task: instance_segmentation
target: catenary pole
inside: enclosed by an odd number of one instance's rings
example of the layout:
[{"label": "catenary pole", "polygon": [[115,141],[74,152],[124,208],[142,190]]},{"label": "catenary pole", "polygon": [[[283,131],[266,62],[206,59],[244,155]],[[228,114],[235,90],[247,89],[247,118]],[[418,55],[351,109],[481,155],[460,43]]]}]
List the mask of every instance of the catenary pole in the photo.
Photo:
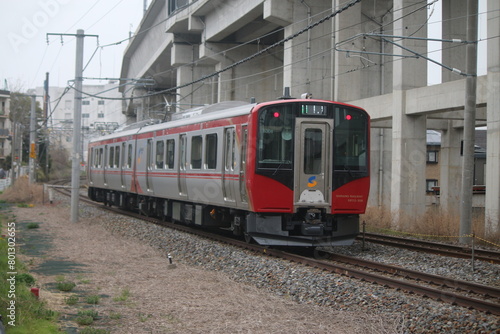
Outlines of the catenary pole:
[{"label": "catenary pole", "polygon": [[467,39],[468,43],[466,47],[466,70],[467,74],[466,81],[466,89],[464,121],[463,160],[461,194],[460,219],[460,243],[464,244],[469,242],[470,238],[472,222],[472,194],[474,171],[474,152],[475,130],[476,106],[477,68],[477,48],[478,0],[468,0],[467,19]]},{"label": "catenary pole", "polygon": [[78,29],[76,34],[56,33],[47,33],[47,36],[55,35],[60,36],[76,36],[76,59],[75,63],[74,104],[73,133],[72,171],[71,198],[71,222],[75,223],[78,222],[79,189],[80,187],[80,164],[83,152],[81,150],[81,110],[82,104],[83,62],[84,40],[85,37],[94,37],[98,38],[98,35],[85,35],[83,29]]},{"label": "catenary pole", "polygon": [[34,173],[35,169],[36,149],[36,145],[35,141],[36,135],[36,95],[32,95],[31,98],[30,124],[30,133],[29,138],[30,142],[29,153],[29,183],[32,184],[35,182],[35,178]]},{"label": "catenary pole", "polygon": [[80,153],[81,131],[82,86],[83,59],[84,41],[84,30],[78,29],[76,36],[76,51],[75,74],[74,112],[73,125],[73,143],[72,162],[71,205],[71,222],[75,223],[79,221],[78,213],[80,180]]}]

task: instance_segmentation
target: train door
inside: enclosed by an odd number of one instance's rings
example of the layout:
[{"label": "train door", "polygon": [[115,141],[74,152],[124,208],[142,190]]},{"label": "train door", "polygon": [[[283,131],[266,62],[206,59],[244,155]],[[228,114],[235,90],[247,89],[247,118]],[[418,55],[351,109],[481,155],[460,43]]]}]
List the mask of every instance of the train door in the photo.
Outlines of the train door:
[{"label": "train door", "polygon": [[178,181],[179,195],[185,197],[187,196],[186,170],[187,162],[187,139],[186,134],[181,134],[179,142],[179,155],[178,174],[178,178],[177,176]]},{"label": "train door", "polygon": [[305,118],[297,118],[295,142],[295,160],[294,187],[294,195],[295,209],[302,207],[323,207],[327,209],[331,207],[331,185],[332,169],[331,165],[333,141],[333,120],[320,120]]},{"label": "train door", "polygon": [[96,159],[95,157],[97,149],[91,147],[89,155],[87,169],[88,167],[88,171],[87,173],[90,186],[91,185],[93,185],[93,175],[92,170],[95,164]]},{"label": "train door", "polygon": [[240,162],[239,179],[239,189],[241,202],[246,203],[248,200],[246,188],[246,178],[245,174],[246,168],[246,160],[247,146],[248,130],[245,124],[242,128],[242,134]]},{"label": "train door", "polygon": [[104,186],[106,186],[108,185],[107,176],[107,167],[109,163],[108,151],[108,147],[107,144],[104,148],[103,165],[103,180]]},{"label": "train door", "polygon": [[124,189],[126,188],[126,182],[124,169],[126,168],[126,157],[127,153],[126,148],[126,142],[123,142],[121,146],[122,146],[121,153],[121,159],[119,167],[120,167],[120,172],[121,188]]},{"label": "train door", "polygon": [[153,152],[153,140],[148,138],[147,142],[147,146],[146,167],[146,183],[147,191],[149,192],[153,192],[153,180],[152,169],[154,157]]},{"label": "train door", "polygon": [[235,148],[235,127],[224,129],[224,165],[222,171],[222,188],[224,200],[227,203],[231,203],[235,202],[233,187],[234,180],[235,174]]}]

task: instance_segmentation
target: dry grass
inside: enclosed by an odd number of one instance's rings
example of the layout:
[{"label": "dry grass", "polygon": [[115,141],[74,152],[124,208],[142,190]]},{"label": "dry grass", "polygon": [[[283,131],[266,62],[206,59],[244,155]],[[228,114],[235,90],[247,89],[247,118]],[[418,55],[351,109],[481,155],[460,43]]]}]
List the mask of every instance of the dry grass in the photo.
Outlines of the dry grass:
[{"label": "dry grass", "polygon": [[[401,213],[393,214],[388,210],[371,207],[367,209],[366,214],[361,217],[361,220],[366,222],[366,226],[368,231],[378,232],[382,231],[387,232],[410,234],[421,237],[444,241],[457,241],[460,234],[460,217],[436,208],[431,208],[421,217],[410,217]],[[472,223],[472,232],[477,236],[488,241],[496,244],[500,244],[500,232],[495,234],[486,234],[484,212],[473,212]]]},{"label": "dry grass", "polygon": [[23,176],[16,180],[15,183],[5,190],[0,196],[0,200],[10,203],[30,203],[34,204],[43,202],[44,195],[43,190],[43,185],[39,184],[30,184],[29,179]]}]

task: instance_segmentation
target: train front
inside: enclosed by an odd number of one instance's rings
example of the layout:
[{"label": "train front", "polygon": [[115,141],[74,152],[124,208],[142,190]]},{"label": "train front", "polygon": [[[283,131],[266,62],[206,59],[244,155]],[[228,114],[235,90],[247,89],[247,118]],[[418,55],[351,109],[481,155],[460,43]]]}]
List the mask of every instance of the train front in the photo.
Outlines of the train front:
[{"label": "train front", "polygon": [[328,246],[351,245],[359,231],[359,215],[365,212],[369,190],[369,116],[364,110],[349,105],[319,100],[286,100],[258,105],[253,110],[249,127],[247,178],[247,188],[252,209],[246,220],[246,231],[257,243],[265,245],[300,246]]}]

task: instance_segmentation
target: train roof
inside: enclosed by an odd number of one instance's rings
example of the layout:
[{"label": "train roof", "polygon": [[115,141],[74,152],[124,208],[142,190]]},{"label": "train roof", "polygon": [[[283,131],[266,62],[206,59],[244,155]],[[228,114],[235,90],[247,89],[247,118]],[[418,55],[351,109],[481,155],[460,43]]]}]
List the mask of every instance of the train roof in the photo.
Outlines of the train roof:
[{"label": "train roof", "polygon": [[90,140],[90,142],[94,142],[102,140],[112,139],[118,137],[128,136],[158,130],[172,128],[203,122],[220,119],[245,115],[250,113],[253,108],[257,105],[263,105],[287,103],[292,102],[327,102],[357,108],[362,110],[364,109],[355,106],[343,103],[317,99],[284,99],[282,100],[272,101],[257,103],[249,103],[238,101],[231,101],[221,102],[216,104],[197,107],[188,110],[182,113],[174,114],[177,119],[170,121],[151,125],[152,121],[145,121],[145,125],[139,124],[133,124],[132,127],[128,127],[123,130],[116,132]]},{"label": "train roof", "polygon": [[256,103],[251,104],[234,101],[228,101],[232,103],[221,102],[217,104],[194,108],[179,114],[180,116],[184,115],[186,117],[166,122],[151,125],[151,122],[147,122],[147,124],[143,126],[137,126],[134,128],[129,128],[96,138],[90,141],[91,142],[138,134],[162,129],[171,128],[220,119],[245,115],[250,113]]}]

